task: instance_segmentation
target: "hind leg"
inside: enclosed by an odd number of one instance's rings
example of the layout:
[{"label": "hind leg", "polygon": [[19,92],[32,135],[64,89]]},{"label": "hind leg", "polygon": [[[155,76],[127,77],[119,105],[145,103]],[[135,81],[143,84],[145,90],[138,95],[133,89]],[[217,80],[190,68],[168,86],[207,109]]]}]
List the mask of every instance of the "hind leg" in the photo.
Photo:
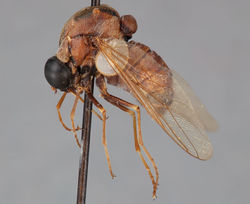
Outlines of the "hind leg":
[{"label": "hind leg", "polygon": [[[106,85],[104,80],[102,76],[99,75],[97,78],[97,84],[100,90],[101,94],[102,97],[109,102],[124,111],[129,113],[133,118],[134,135],[135,141],[135,148],[139,155],[145,167],[148,172],[152,182],[153,186],[153,198],[157,197],[156,196],[156,192],[158,184],[159,176],[158,169],[154,161],[154,160],[146,148],[143,143],[141,131],[141,124],[140,111],[139,107],[135,105],[116,97],[109,94],[107,91]],[[155,171],[156,177],[155,181],[151,171],[144,158],[141,152],[140,145],[153,166]],[[137,112],[138,118],[139,139],[137,136],[136,121],[136,119],[135,112],[134,112],[126,107],[128,107],[132,109]]]},{"label": "hind leg", "polygon": [[128,107],[129,107],[136,111],[137,112],[138,120],[138,126],[139,132],[138,130],[139,135],[138,140],[139,144],[142,148],[148,158],[153,166],[153,167],[155,171],[156,177],[155,188],[154,186],[153,196],[155,199],[156,195],[156,191],[158,186],[159,176],[159,172],[157,167],[153,158],[148,151],[143,142],[143,140],[141,130],[141,115],[139,106],[133,104],[129,104],[128,102]]},{"label": "hind leg", "polygon": [[[106,100],[120,109],[128,113],[132,116],[133,120],[134,137],[135,145],[136,152],[138,152],[139,156],[143,163],[149,175],[153,185],[154,187],[156,184],[156,183],[154,179],[153,175],[150,169],[141,152],[140,144],[137,136],[137,132],[136,117],[135,112],[134,112],[131,110],[122,105],[121,105],[123,101],[122,100],[115,97],[115,98],[111,95],[107,96],[104,96],[105,101]],[[156,190],[155,188],[153,194],[155,195]]]},{"label": "hind leg", "polygon": [[[153,158],[148,151],[144,145],[142,139],[141,131],[140,130],[141,126],[140,121],[140,110],[138,106],[131,104],[123,100],[118,98],[111,95],[106,95],[104,96],[103,96],[105,100],[116,106],[122,110],[130,114],[133,118],[134,136],[135,144],[135,148],[139,155],[145,167],[148,172],[152,182],[153,186],[153,198],[157,197],[156,196],[156,191],[157,189],[159,176],[158,169],[155,163]],[[152,173],[141,152],[141,147],[152,164],[155,171],[156,177],[155,181]],[[137,137],[136,120],[135,112],[123,106],[124,105],[125,105],[128,107],[133,108],[138,114],[139,112],[137,122],[138,120],[139,137]]]}]

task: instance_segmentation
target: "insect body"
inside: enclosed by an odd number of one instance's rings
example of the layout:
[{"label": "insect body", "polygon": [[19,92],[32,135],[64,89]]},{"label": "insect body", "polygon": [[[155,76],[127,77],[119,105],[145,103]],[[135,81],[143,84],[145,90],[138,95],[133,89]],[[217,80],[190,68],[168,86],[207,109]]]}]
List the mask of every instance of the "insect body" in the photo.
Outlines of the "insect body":
[{"label": "insect body", "polygon": [[[169,68],[159,55],[143,44],[129,40],[137,29],[137,24],[135,19],[130,15],[120,17],[117,11],[110,7],[105,5],[85,8],[79,11],[70,18],[65,25],[62,31],[59,42],[59,48],[57,54],[49,59],[45,66],[45,77],[54,90],[59,89],[64,92],[57,105],[57,108],[60,121],[66,130],[73,132],[79,146],[76,131],[80,129],[74,125],[74,118],[76,106],[79,100],[83,101],[79,94],[86,92],[94,104],[102,113],[102,117],[97,114],[103,122],[103,142],[110,172],[112,177],[114,177],[111,166],[107,147],[105,131],[106,123],[106,111],[90,92],[89,85],[90,79],[94,75],[102,97],[109,102],[132,116],[134,132],[135,148],[148,172],[153,184],[153,197],[155,197],[158,184],[159,173],[157,167],[153,158],[147,150],[143,143],[141,128],[141,115],[139,106],[130,103],[122,99],[116,97],[108,93],[106,83],[120,87],[129,92],[134,96],[147,111],[148,113],[181,148],[191,155],[202,160],[207,160],[212,156],[213,148],[205,132],[217,129],[217,123],[206,110],[204,106],[194,94],[189,86],[176,72]],[[71,116],[72,127],[70,128],[63,123],[60,112],[60,108],[67,93],[72,93],[75,97],[74,105],[72,109]],[[155,176],[152,172],[142,153],[143,150],[147,158],[154,168]]]}]

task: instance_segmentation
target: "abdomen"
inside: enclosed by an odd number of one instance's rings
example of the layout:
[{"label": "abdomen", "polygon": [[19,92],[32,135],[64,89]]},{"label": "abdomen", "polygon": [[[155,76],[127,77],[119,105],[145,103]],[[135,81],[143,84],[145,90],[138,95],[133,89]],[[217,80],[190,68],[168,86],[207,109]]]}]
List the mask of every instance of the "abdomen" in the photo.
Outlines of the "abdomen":
[{"label": "abdomen", "polygon": [[[128,65],[124,68],[124,72],[127,72],[129,76],[131,76],[133,81],[137,84],[138,88],[140,88],[145,92],[150,95],[158,96],[156,98],[160,100],[161,104],[170,105],[173,97],[172,80],[172,74],[170,70],[166,64],[160,56],[155,52],[151,50],[148,46],[132,41],[128,42],[129,56]],[[126,85],[118,75],[110,77],[106,77],[108,83],[117,86],[121,87],[127,91],[130,91]]]}]

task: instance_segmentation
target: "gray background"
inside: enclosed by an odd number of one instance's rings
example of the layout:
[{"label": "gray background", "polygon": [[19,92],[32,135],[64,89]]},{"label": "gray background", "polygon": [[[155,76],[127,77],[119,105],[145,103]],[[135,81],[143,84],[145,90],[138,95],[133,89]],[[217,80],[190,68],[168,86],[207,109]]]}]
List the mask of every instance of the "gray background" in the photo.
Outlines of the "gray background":
[{"label": "gray background", "polygon": [[[233,204],[238,203],[245,204],[250,202],[250,147],[250,136],[249,132],[250,110],[249,80],[250,70],[250,4],[249,0],[213,0],[205,1],[199,0],[117,1],[107,0],[103,2],[117,9],[121,15],[134,14],[140,27],[133,39],[148,45],[162,56],[169,66],[173,68],[187,80],[220,124],[219,132],[209,134],[215,150],[213,159],[203,162],[192,158],[180,149],[150,118],[144,110],[142,122],[145,143],[157,162],[160,172],[160,183],[157,201],[152,201],[151,197],[152,189],[151,182],[134,148],[131,116],[116,109],[99,98],[101,102],[108,111],[107,134],[113,169],[117,176],[114,181],[110,178],[101,141],[101,122],[95,117],[93,118],[87,203],[152,203]],[[0,204],[19,203],[75,203],[79,156],[79,151],[71,133],[64,131],[58,120],[55,106],[61,94],[54,95],[45,80],[43,72],[45,60],[56,52],[61,29],[65,21],[76,11],[89,5],[91,1],[77,0],[71,1],[49,0],[34,1],[30,0],[2,0],[0,11],[1,32],[0,37],[0,85],[1,89],[0,112]],[[125,92],[111,87],[111,92],[131,102],[136,101]],[[63,108],[63,115],[67,123],[73,97],[69,97]],[[77,124],[81,124],[82,106],[78,107]]]}]

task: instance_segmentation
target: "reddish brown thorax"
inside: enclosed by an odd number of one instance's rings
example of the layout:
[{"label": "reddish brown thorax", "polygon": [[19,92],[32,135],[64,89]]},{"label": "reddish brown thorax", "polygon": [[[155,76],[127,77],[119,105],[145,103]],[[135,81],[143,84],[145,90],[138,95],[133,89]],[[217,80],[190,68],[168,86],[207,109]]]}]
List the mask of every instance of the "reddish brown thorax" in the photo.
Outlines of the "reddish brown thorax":
[{"label": "reddish brown thorax", "polygon": [[[127,15],[121,18],[116,10],[106,5],[102,5],[100,6],[92,7],[88,7],[77,12],[67,21],[62,30],[59,42],[59,49],[57,53],[58,59],[65,63],[67,63],[71,60],[74,66],[74,67],[81,66],[91,66],[94,64],[94,60],[97,50],[91,38],[91,37],[110,38],[124,39],[125,38],[131,38],[132,34],[136,32],[137,26],[136,20],[130,15]],[[76,70],[72,69],[73,73]]]},{"label": "reddish brown thorax", "polygon": [[[71,87],[75,89],[79,88],[83,90],[85,85],[84,81],[86,77],[81,73],[79,73],[79,68],[84,69],[87,67],[93,67],[95,64],[96,57],[99,50],[95,43],[95,39],[118,39],[128,41],[137,30],[137,23],[134,17],[130,15],[125,15],[121,17],[116,10],[106,5],[100,5],[102,6],[88,7],[77,12],[67,21],[62,30],[59,42],[59,49],[57,53],[57,58],[69,66],[74,77]],[[136,69],[137,78],[144,86],[148,88],[148,92],[152,94],[155,92],[162,96],[162,99],[165,104],[171,103],[172,97],[172,87],[171,72],[161,57],[154,52],[150,50],[150,48],[140,43],[136,43],[131,41],[127,43],[129,53],[129,58],[128,63],[132,64],[136,63],[133,69]],[[119,86],[128,91],[127,87],[118,75],[114,76],[104,75],[109,83],[116,86]],[[158,82],[157,84],[151,82],[152,80]],[[132,68],[128,65],[127,70]]]}]

